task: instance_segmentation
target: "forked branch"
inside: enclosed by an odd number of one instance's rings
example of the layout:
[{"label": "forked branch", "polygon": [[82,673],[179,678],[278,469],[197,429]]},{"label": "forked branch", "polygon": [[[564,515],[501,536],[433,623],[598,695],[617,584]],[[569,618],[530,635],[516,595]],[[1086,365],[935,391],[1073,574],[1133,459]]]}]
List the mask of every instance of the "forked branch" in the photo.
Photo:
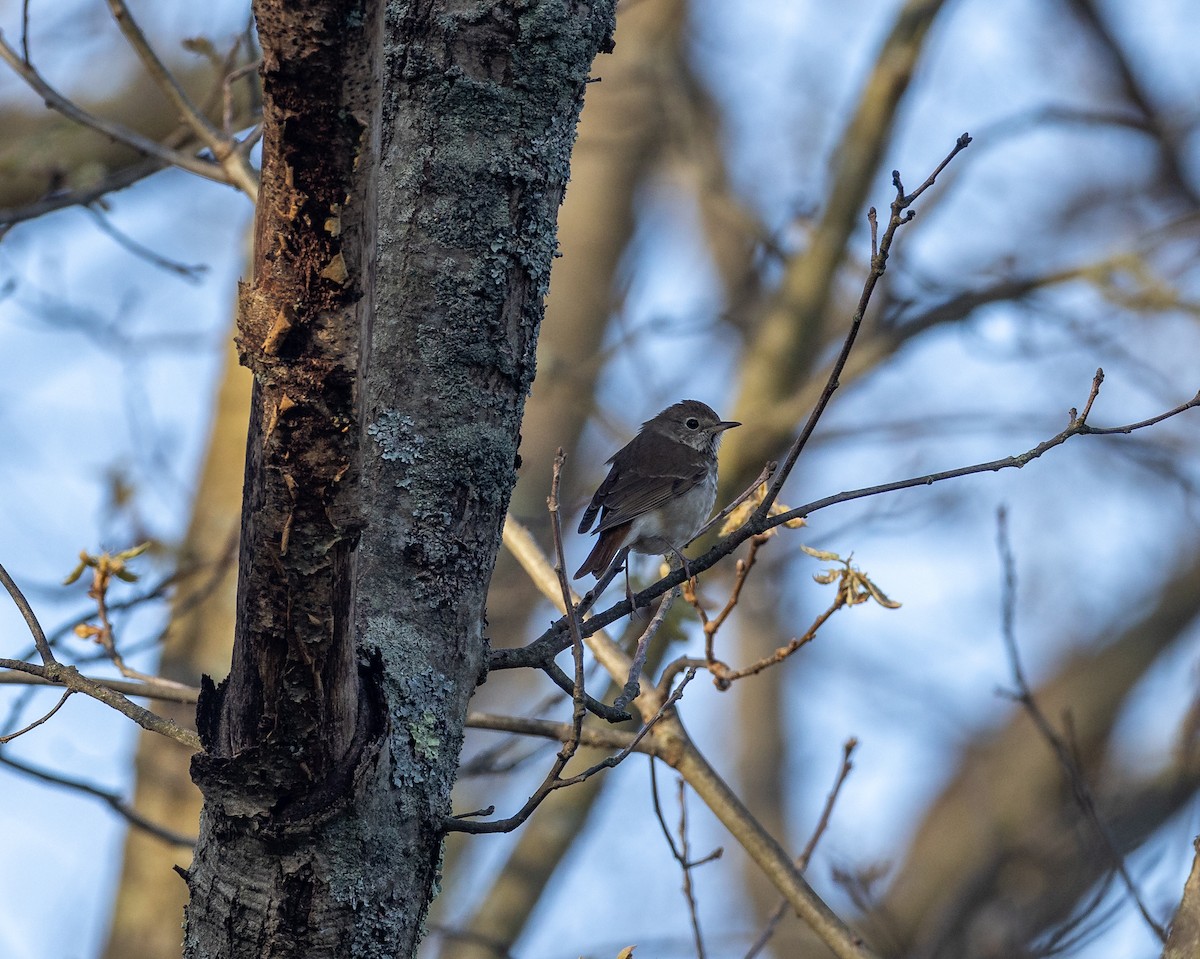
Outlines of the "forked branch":
[{"label": "forked branch", "polygon": [[38,664],[17,660],[0,658],[0,668],[22,672],[72,692],[79,692],[106,704],[132,719],[142,727],[174,739],[197,752],[202,748],[199,739],[195,732],[183,728],[171,720],[157,715],[131,701],[119,692],[81,674],[76,667],[58,662],[46,639],[44,631],[25,597],[4,567],[0,564],[0,581],[25,619],[42,662]]}]

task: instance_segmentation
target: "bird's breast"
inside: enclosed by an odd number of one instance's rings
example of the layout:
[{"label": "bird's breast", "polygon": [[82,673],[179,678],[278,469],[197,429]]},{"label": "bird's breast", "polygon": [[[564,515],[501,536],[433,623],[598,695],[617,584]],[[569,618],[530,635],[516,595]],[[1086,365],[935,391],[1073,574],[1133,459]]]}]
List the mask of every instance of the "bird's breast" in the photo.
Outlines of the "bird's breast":
[{"label": "bird's breast", "polygon": [[708,478],[655,510],[637,517],[633,522],[627,542],[635,551],[654,554],[672,551],[683,546],[694,536],[710,515],[715,502],[717,486],[715,470]]}]

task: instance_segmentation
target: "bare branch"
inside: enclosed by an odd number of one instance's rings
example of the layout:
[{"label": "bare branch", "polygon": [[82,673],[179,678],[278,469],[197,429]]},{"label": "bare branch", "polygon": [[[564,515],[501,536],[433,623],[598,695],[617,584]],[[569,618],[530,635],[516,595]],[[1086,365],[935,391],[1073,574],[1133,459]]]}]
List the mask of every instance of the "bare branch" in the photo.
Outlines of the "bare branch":
[{"label": "bare branch", "polygon": [[[857,738],[852,737],[844,743],[842,761],[836,778],[817,823],[805,847],[797,859],[797,868],[802,872],[806,871],[820,839],[827,828],[840,791],[853,767],[851,757],[858,744]],[[744,959],[752,959],[760,953],[772,937],[787,911],[787,899],[781,899],[775,911],[769,919],[763,931],[745,955]]]},{"label": "bare branch", "polygon": [[164,164],[174,166],[210,180],[243,188],[239,184],[233,183],[221,165],[165,146],[117,123],[100,118],[83,109],[53,88],[32,65],[24,61],[0,33],[0,59],[7,63],[20,78],[43,99],[47,106],[73,121],[88,127],[150,158],[154,158]]},{"label": "bare branch", "polygon": [[691,861],[687,824],[686,797],[686,784],[682,777],[678,780],[678,801],[680,812],[678,828],[679,842],[677,846],[666,821],[659,798],[655,763],[651,759],[650,768],[650,783],[653,809],[663,835],[674,858],[680,867],[682,878],[682,889],[688,909],[698,959],[705,959],[706,953],[699,918],[699,912],[691,881],[691,870],[697,866],[721,857],[722,852],[720,848],[700,861]]},{"label": "bare branch", "polygon": [[194,839],[167,829],[149,820],[118,795],[85,782],[47,771],[0,754],[0,763],[33,778],[74,790],[99,799],[132,825],[168,843],[189,848],[195,845]]},{"label": "bare branch", "polygon": [[775,461],[768,461],[760,473],[745,490],[736,497],[721,511],[705,523],[697,533],[693,536],[692,541],[698,540],[711,530],[720,526],[742,503],[751,498],[762,485],[771,479],[778,465]]},{"label": "bare branch", "polygon": [[[559,507],[559,489],[564,456],[560,447],[554,459],[550,494],[547,499],[547,507],[550,514],[556,559],[554,570],[558,588],[560,609],[566,609],[573,639],[574,679],[570,689],[573,705],[571,722],[553,763],[542,782],[517,813],[501,821],[474,822],[455,816],[447,822],[446,829],[470,832],[507,832],[519,827],[554,790],[577,782],[614,763],[604,762],[580,776],[564,779],[561,774],[575,754],[580,743],[588,705],[584,684],[585,675],[583,654],[584,644],[569,582],[566,575]],[[632,743],[622,754],[623,759],[633,748]]]},{"label": "bare branch", "polygon": [[122,190],[163,169],[168,163],[160,159],[150,157],[111,172],[94,183],[71,190],[54,192],[34,202],[18,207],[0,209],[0,228],[7,227],[73,206],[89,207],[111,193]]},{"label": "bare branch", "polygon": [[[481,833],[510,833],[527,820],[552,791],[575,785],[623,762],[636,750],[655,756],[655,743],[646,739],[657,725],[670,714],[688,684],[696,674],[693,669],[679,686],[637,732],[617,755],[609,756],[580,773],[564,779],[557,774],[563,771],[556,760],[557,772],[551,771],[517,813],[504,820],[494,820],[490,822],[469,822],[467,815],[491,815],[495,809],[482,810],[477,814],[468,813],[452,816],[445,823],[446,832]],[[535,735],[542,735],[551,730],[539,725],[539,720],[528,720],[503,718],[504,724],[522,725]],[[569,724],[551,724],[553,732],[574,735],[574,724]],[[580,741],[587,745],[591,730],[581,730]]]},{"label": "bare branch", "polygon": [[[624,710],[609,706],[584,692],[582,698],[588,710],[598,717],[610,723],[622,723],[631,719],[629,713]],[[574,682],[554,661],[538,666],[556,686],[569,696],[574,696]]]},{"label": "bare branch", "polygon": [[[659,757],[679,772],[783,894],[792,907],[840,959],[865,959],[873,955],[853,932],[837,917],[803,879],[778,844],[754,818],[693,745],[673,708],[686,685],[705,664],[703,660],[696,663],[673,664],[669,677],[663,677],[658,686],[639,695],[635,703],[643,719],[644,726],[620,755],[609,757],[572,780],[559,780],[564,786],[619,762],[635,748]],[[505,542],[537,584],[553,584],[550,565],[527,534],[510,516],[505,526]],[[629,658],[606,637],[603,643],[589,646],[618,683],[623,681],[631,664]],[[502,831],[508,823],[475,823],[456,818],[445,822],[446,831],[487,832]],[[601,629],[594,617],[579,624],[585,638]],[[686,671],[685,681],[672,691],[669,684],[681,669]],[[543,593],[556,603],[563,602],[558,589],[548,588]],[[741,536],[739,543],[752,536],[743,529],[725,541]],[[666,580],[683,578],[682,570],[675,570]],[[512,720],[516,723],[527,723],[533,733],[537,721]],[[562,725],[554,731],[556,739],[566,729]],[[628,602],[616,604],[628,613]],[[545,665],[536,661],[522,665]],[[651,599],[666,591],[649,594]],[[582,731],[585,743],[589,730]]]},{"label": "bare branch", "polygon": [[578,749],[583,722],[586,716],[585,691],[584,647],[577,616],[571,603],[572,599],[571,590],[565,569],[565,561],[559,507],[559,491],[563,464],[565,459],[563,451],[560,446],[553,462],[551,491],[547,501],[547,507],[550,514],[556,561],[555,569],[563,604],[566,610],[571,632],[574,669],[574,678],[572,692],[572,715],[571,734],[563,743],[553,775],[556,779]]},{"label": "bare branch", "polygon": [[[1127,425],[1107,428],[1094,428],[1075,417],[1065,430],[1024,453],[956,469],[933,473],[896,482],[837,494],[775,516],[766,523],[768,528],[780,525],[789,520],[807,517],[820,509],[861,498],[921,486],[929,486],[942,481],[985,472],[993,472],[1009,468],[1021,468],[1077,435],[1098,435],[1127,434],[1156,424],[1191,409],[1200,407],[1200,392],[1189,401],[1159,415]],[[693,562],[693,567],[707,568],[704,564],[707,556]]]},{"label": "bare branch", "polygon": [[764,533],[751,538],[747,556],[736,563],[734,584],[731,589],[729,599],[715,618],[710,618],[706,610],[699,600],[691,580],[683,585],[683,597],[696,611],[700,619],[705,637],[705,660],[710,663],[715,661],[714,647],[716,634],[737,605],[748,574],[755,564],[758,550],[770,538]]},{"label": "bare branch", "polygon": [[32,635],[36,649],[44,664],[50,664],[56,661],[41,625],[25,597],[2,564],[0,564],[0,580],[24,619]]},{"label": "bare branch", "polygon": [[83,208],[92,218],[100,230],[129,252],[156,267],[175,274],[190,282],[198,282],[203,274],[207,272],[208,266],[204,264],[189,265],[171,259],[143,245],[115,226],[106,215],[105,211],[94,205],[88,205]]},{"label": "bare branch", "polygon": [[[517,520],[509,514],[503,530],[503,542],[542,594],[559,609],[560,614],[565,610],[553,566],[542,552],[527,529]],[[632,661],[616,643],[601,629],[592,629],[583,624],[581,631],[592,654],[616,682],[623,683],[631,668]],[[572,601],[576,603],[577,615],[584,616],[585,602],[572,593]],[[615,571],[615,563],[608,573],[610,580]]]},{"label": "bare branch", "polygon": [[[263,61],[259,58],[236,68],[227,71],[222,82],[222,119],[224,136],[234,143],[234,117],[235,113],[233,85],[239,80],[260,68]],[[238,146],[239,151],[248,154],[250,148],[261,135],[261,121]]]},{"label": "bare branch", "polygon": [[[91,682],[127,696],[188,704],[195,704],[198,700],[200,689],[168,680],[151,677],[146,681],[140,682],[102,677],[85,677]],[[29,673],[9,670],[0,672],[0,685],[55,685],[48,680]]]},{"label": "bare branch", "polygon": [[6,744],[43,724],[58,712],[72,694],[72,690],[68,689],[62,695],[58,701],[48,712],[27,725],[12,733],[0,736],[0,744]]},{"label": "bare branch", "polygon": [[809,839],[797,860],[798,867],[803,871],[807,869],[817,845],[827,828],[838,797],[843,786],[853,768],[852,755],[859,742],[858,737],[850,737],[843,745],[842,762],[819,819]]},{"label": "bare branch", "polygon": [[201,749],[199,738],[193,731],[184,729],[171,720],[157,715],[132,702],[120,693],[80,674],[76,667],[59,663],[55,658],[40,624],[24,596],[1,564],[0,579],[26,620],[43,663],[39,666],[19,660],[0,659],[0,668],[22,672],[75,692],[81,692],[108,705],[132,719],[144,728],[168,736],[197,751]]},{"label": "bare branch", "polygon": [[[533,718],[500,715],[477,712],[472,712],[467,715],[466,723],[467,727],[534,736],[560,741],[570,735],[571,727],[569,723]],[[635,735],[618,729],[590,726],[585,726],[580,734],[581,745],[602,748],[624,749],[632,747],[634,751],[649,753],[653,751],[647,744],[635,744]]]},{"label": "bare branch", "polygon": [[[832,495],[793,509],[766,517],[756,516],[700,557],[689,561],[692,573],[696,574],[712,567],[752,536],[813,514],[834,505],[901,490],[925,486],[952,479],[1010,468],[1021,468],[1075,436],[1127,434],[1152,426],[1200,406],[1200,392],[1192,399],[1154,417],[1117,427],[1097,428],[1075,418],[1065,430],[1025,452],[999,459]],[[565,648],[566,623],[561,619],[523,648],[493,650],[489,668],[502,669],[541,664],[545,660]],[[584,621],[582,628],[585,636],[627,615],[631,609],[628,601],[623,600]],[[683,570],[674,570],[635,596],[636,605],[646,605],[684,580]]]},{"label": "bare branch", "polygon": [[807,444],[830,400],[840,384],[840,378],[856,339],[876,285],[885,272],[891,246],[899,227],[911,221],[914,212],[910,209],[913,202],[935,182],[936,178],[954,158],[970,144],[972,138],[965,132],[958,139],[954,147],[929,176],[912,194],[905,194],[898,170],[893,172],[893,181],[896,191],[887,228],[877,246],[874,241],[874,224],[872,228],[872,255],[871,266],[839,355],[830,372],[824,388],[805,425],[789,449],[771,482],[756,515],[766,517],[801,453]]},{"label": "bare branch", "polygon": [[810,886],[776,841],[749,812],[741,801],[708,763],[682,731],[682,727],[676,719],[664,732],[680,735],[684,739],[677,744],[676,760],[670,764],[676,769],[787,899],[789,904],[839,959],[865,959],[874,955],[857,934],[847,927]]},{"label": "bare branch", "polygon": [[145,729],[164,735],[181,743],[194,751],[201,751],[202,747],[197,734],[132,702],[120,693],[100,682],[84,676],[74,666],[53,661],[43,665],[32,664],[18,660],[0,658],[0,668],[25,672],[50,684],[61,686],[76,692],[80,692],[105,704],[127,716]]},{"label": "bare branch", "polygon": [[829,607],[815,618],[807,631],[800,636],[777,648],[774,652],[743,668],[731,669],[720,660],[707,661],[705,665],[713,676],[714,685],[719,689],[726,690],[737,680],[763,671],[789,657],[802,647],[814,639],[818,631],[833,614],[847,604],[846,594],[840,589],[837,595]]},{"label": "bare branch", "polygon": [[119,28],[158,87],[175,107],[181,118],[201,143],[208,147],[217,163],[225,173],[225,181],[235,186],[253,200],[257,198],[258,180],[246,157],[238,148],[236,140],[224,137],[209,121],[202,111],[195,106],[175,78],[158,57],[129,11],[123,0],[108,0],[108,6]]},{"label": "bare branch", "polygon": [[1162,959],[1191,959],[1200,953],[1200,838],[1193,843],[1195,853],[1192,866],[1179,906],[1171,923],[1169,935],[1162,954]]},{"label": "bare branch", "polygon": [[[1070,784],[1077,803],[1095,832],[1104,850],[1144,920],[1161,942],[1167,942],[1167,931],[1149,912],[1109,829],[1102,819],[1073,748],[1053,727],[1038,705],[1028,684],[1021,664],[1015,633],[1016,583],[1015,563],[1007,528],[1007,512],[1003,506],[997,512],[997,542],[1003,573],[1002,606],[1002,622],[1005,646],[1016,689],[1011,697],[1025,709],[1042,737],[1052,749]],[[1084,414],[1075,421],[1082,424],[1103,379],[1103,372],[1098,370]]]},{"label": "bare branch", "polygon": [[180,118],[189,126],[198,139],[211,149],[219,157],[218,150],[225,145],[222,137],[191,100],[151,47],[146,37],[132,16],[123,0],[107,0],[110,12],[126,40],[137,55],[155,83],[176,109]]},{"label": "bare branch", "polygon": [[633,660],[622,692],[614,701],[614,708],[622,709],[640,694],[639,679],[646,660],[650,640],[654,637],[661,627],[674,600],[680,594],[677,588],[664,594],[652,619],[639,638]]}]

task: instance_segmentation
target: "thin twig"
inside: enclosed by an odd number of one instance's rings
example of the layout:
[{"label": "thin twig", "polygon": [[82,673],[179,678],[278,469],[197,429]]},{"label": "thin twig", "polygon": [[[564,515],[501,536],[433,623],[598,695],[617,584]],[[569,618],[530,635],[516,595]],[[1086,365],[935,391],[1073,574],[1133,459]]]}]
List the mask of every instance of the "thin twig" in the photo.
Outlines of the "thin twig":
[{"label": "thin twig", "polygon": [[559,589],[560,608],[566,609],[573,639],[574,680],[571,686],[572,716],[567,735],[562,740],[562,745],[543,780],[514,816],[498,821],[476,822],[454,817],[446,822],[446,828],[474,832],[508,832],[522,824],[552,792],[568,783],[561,774],[577,751],[582,736],[583,724],[588,708],[584,686],[585,674],[583,652],[584,646],[579,621],[572,603],[572,594],[565,570],[565,561],[559,509],[559,488],[564,457],[563,450],[559,448],[554,459],[550,493],[547,499],[547,508],[550,514],[555,555],[554,571]]},{"label": "thin twig", "polygon": [[649,766],[652,807],[662,835],[666,842],[674,859],[679,862],[682,857],[675,843],[674,837],[667,823],[659,795],[656,767],[652,757]]},{"label": "thin twig", "polygon": [[151,78],[175,108],[181,120],[186,123],[200,141],[206,145],[220,159],[219,151],[225,144],[220,134],[194,104],[151,47],[148,40],[122,0],[107,0],[110,12],[126,40],[141,61]]},{"label": "thin twig", "polygon": [[195,845],[195,839],[172,831],[149,820],[118,795],[85,782],[47,771],[0,754],[0,763],[31,777],[83,793],[101,800],[132,825],[168,843],[189,848]]},{"label": "thin twig", "polygon": [[[152,678],[144,682],[140,682],[102,677],[85,677],[91,682],[130,697],[137,697],[175,703],[194,704],[198,702],[199,688],[176,683],[166,679]],[[28,673],[8,670],[0,672],[0,685],[23,685],[28,686],[55,685],[47,680]]]},{"label": "thin twig", "polygon": [[[553,566],[525,527],[509,514],[503,529],[503,542],[525,571],[539,591],[563,613],[565,609]],[[623,682],[630,669],[631,659],[603,630],[593,630],[585,626],[581,627],[586,642],[595,659],[617,683]],[[590,593],[576,603],[577,616],[583,618]],[[610,569],[609,574],[614,574],[616,570]],[[551,658],[547,665],[554,665]]]},{"label": "thin twig", "polygon": [[614,756],[606,757],[576,776],[561,781],[560,786],[572,785],[581,782],[606,769],[612,768],[624,761],[634,750],[646,752],[651,755],[656,755],[652,742],[649,749],[640,749],[642,745],[655,728],[673,708],[682,696],[683,690],[694,677],[696,672],[691,671],[680,684],[634,735],[627,746]]},{"label": "thin twig", "polygon": [[564,741],[558,756],[564,768],[577,750],[584,720],[586,716],[585,689],[584,646],[579,626],[579,621],[571,604],[571,590],[565,568],[565,559],[559,507],[559,492],[562,468],[565,460],[564,452],[560,446],[553,461],[551,491],[547,501],[547,507],[550,514],[556,561],[555,569],[563,602],[571,627],[574,678],[572,692],[572,735]]},{"label": "thin twig", "polygon": [[749,486],[716,515],[706,522],[696,534],[692,537],[692,541],[699,539],[712,529],[718,527],[735,509],[752,496],[763,484],[771,479],[778,465],[776,461],[768,461],[758,475]]},{"label": "thin twig", "polygon": [[[1015,560],[1008,533],[1007,512],[1002,505],[997,511],[997,545],[1002,567],[1002,630],[1015,688],[1012,698],[1022,705],[1042,737],[1050,747],[1068,779],[1077,804],[1094,831],[1132,900],[1146,923],[1161,942],[1166,942],[1167,931],[1151,914],[1144,902],[1113,836],[1101,817],[1075,751],[1067,740],[1055,730],[1036,701],[1024,673],[1016,640],[1015,617],[1017,583]],[[1102,371],[1098,371],[1084,414],[1075,421],[1082,425],[1103,379]]]},{"label": "thin twig", "polygon": [[[827,829],[839,794],[853,767],[851,757],[858,744],[857,738],[852,737],[843,744],[842,761],[834,783],[827,797],[819,819],[808,841],[796,861],[797,869],[802,872],[806,871],[819,841]],[[787,913],[787,900],[781,899],[762,932],[746,953],[744,959],[752,959],[760,953],[773,936],[779,924]]]},{"label": "thin twig", "polygon": [[[671,695],[617,754],[605,758],[580,773],[570,777],[548,776],[517,813],[507,819],[482,822],[470,821],[470,813],[451,816],[442,825],[447,832],[459,831],[473,834],[510,832],[519,827],[552,791],[578,784],[605,770],[615,767],[636,750],[657,756],[655,743],[647,738],[657,724],[670,714],[686,686],[696,673],[693,669]],[[550,735],[556,738],[571,734],[573,727],[566,724],[542,725],[541,721],[504,717],[505,725],[520,725],[532,735]],[[594,730],[584,728],[580,734],[580,741],[588,744]],[[489,815],[495,810],[489,807],[483,814]],[[596,739],[596,745],[607,745],[600,739]]]},{"label": "thin twig", "polygon": [[43,99],[47,106],[73,121],[97,131],[115,141],[124,144],[139,153],[213,181],[233,185],[225,171],[219,164],[166,147],[120,124],[100,118],[83,109],[52,87],[31,64],[24,61],[0,33],[0,59],[7,63],[21,79]]},{"label": "thin twig", "polygon": [[108,705],[132,719],[144,728],[168,736],[196,751],[202,748],[197,733],[181,727],[172,720],[159,716],[132,702],[120,693],[82,675],[75,666],[60,664],[54,657],[39,621],[21,591],[0,563],[0,579],[25,619],[43,661],[41,666],[18,660],[0,659],[0,668],[23,672],[76,692],[81,692]]},{"label": "thin twig", "polygon": [[30,20],[29,13],[31,0],[22,0],[21,35],[21,46],[23,62],[30,63],[30,52],[28,39],[29,33],[29,24]]},{"label": "thin twig", "polygon": [[798,868],[802,871],[806,870],[821,838],[828,827],[837,799],[844,784],[853,768],[852,755],[859,742],[857,738],[852,736],[844,742],[842,760],[839,770],[817,823],[809,839],[797,860]]},{"label": "thin twig", "polygon": [[27,625],[33,638],[36,650],[45,666],[56,662],[55,658],[39,621],[22,592],[1,563],[0,565],[0,581],[19,610]]},{"label": "thin twig", "polygon": [[639,681],[646,659],[650,641],[659,630],[665,621],[668,612],[679,592],[676,588],[664,594],[652,619],[639,638],[629,672],[621,694],[614,701],[614,708],[623,709],[641,693]]},{"label": "thin twig", "polygon": [[210,268],[204,264],[190,265],[173,260],[140,243],[114,225],[105,213],[95,205],[88,205],[83,208],[93,219],[100,230],[133,255],[156,267],[175,274],[192,283],[197,283]]},{"label": "thin twig", "polygon": [[[151,601],[164,597],[169,589],[185,578],[196,574],[211,566],[215,573],[201,589],[190,592],[180,610],[186,611],[201,602],[213,592],[223,574],[221,567],[222,559],[210,563],[198,564],[189,568],[178,568],[164,576],[151,587],[129,598],[107,604],[110,613],[132,609]],[[62,639],[69,635],[78,635],[77,629],[88,622],[94,614],[94,610],[88,609],[62,623],[47,635],[49,646],[53,648],[59,646]],[[122,693],[183,702],[195,702],[195,699],[156,695],[150,692],[132,693],[118,681],[95,679]],[[161,680],[182,691],[180,695],[198,694],[198,689],[169,681]],[[228,558],[231,562],[236,553],[237,531],[231,538],[232,550],[228,551]],[[0,682],[19,682],[16,678],[4,678],[4,674],[0,674]],[[26,659],[32,654],[23,652],[13,658]],[[77,659],[77,663],[88,662],[88,657],[82,656]],[[102,654],[96,658],[107,659],[106,655]],[[161,642],[160,635],[154,642]]]},{"label": "thin twig", "polygon": [[692,860],[688,826],[686,795],[686,782],[680,777],[677,783],[677,799],[679,806],[679,823],[680,849],[682,856],[681,868],[683,877],[683,892],[688,905],[689,913],[697,955],[697,959],[705,959],[706,953],[699,918],[699,909],[692,882],[692,871],[699,866],[719,859],[723,851],[719,847],[707,856],[699,860]]},{"label": "thin twig", "polygon": [[71,206],[88,206],[96,204],[109,194],[122,190],[161,170],[167,165],[165,161],[155,158],[143,158],[125,167],[112,171],[97,181],[68,190],[57,190],[23,206],[0,209],[0,228],[6,228],[21,222],[28,221]]},{"label": "thin twig", "polygon": [[[562,788],[580,783],[604,770],[612,768],[619,764],[636,750],[652,756],[658,754],[654,740],[649,737],[657,725],[668,716],[697,672],[691,668],[680,684],[658,707],[656,711],[644,716],[644,723],[638,731],[623,742],[618,753],[603,759],[577,775],[556,781],[553,788]],[[516,717],[496,717],[500,724],[497,728],[512,728],[516,726],[533,735],[546,735],[560,740],[569,733],[569,726],[565,724],[545,724],[538,720],[527,720]],[[604,746],[616,744],[611,739],[613,734],[623,737],[627,735],[611,730],[601,730],[585,727],[582,733],[583,744]]]},{"label": "thin twig", "polygon": [[59,711],[73,693],[71,689],[66,689],[56,704],[46,713],[24,727],[12,733],[0,736],[0,744],[6,744],[43,724]]},{"label": "thin twig", "polygon": [[28,663],[23,661],[0,658],[0,668],[21,671],[37,677],[51,684],[60,686],[82,693],[107,705],[128,717],[144,728],[175,740],[194,751],[202,751],[202,746],[196,733],[181,727],[172,720],[158,715],[132,702],[120,693],[95,680],[82,676],[76,667],[55,661],[42,665]]},{"label": "thin twig", "polygon": [[125,678],[145,683],[160,683],[166,685],[176,685],[172,682],[134,669],[126,664],[116,645],[115,633],[109,615],[107,599],[108,588],[111,583],[111,573],[107,563],[99,561],[93,569],[93,582],[87,595],[96,602],[100,627],[83,627],[104,650],[111,661]]},{"label": "thin twig", "polygon": [[155,83],[176,109],[184,123],[193,131],[199,141],[208,147],[218,165],[224,170],[227,182],[235,186],[253,200],[257,199],[258,181],[246,158],[237,149],[237,142],[231,138],[226,139],[194,104],[175,78],[158,57],[129,11],[123,0],[107,0],[110,10],[117,25]]},{"label": "thin twig", "polygon": [[[682,876],[682,890],[687,905],[698,959],[705,959],[706,952],[699,920],[699,911],[691,880],[691,870],[700,863],[691,861],[689,844],[686,799],[686,783],[682,778],[678,778],[678,791],[679,817],[678,830],[679,842],[677,846],[665,818],[659,797],[655,761],[650,759],[650,783],[653,809],[661,830],[673,857],[679,865]],[[708,862],[720,857],[721,853],[720,848],[701,862]]]},{"label": "thin twig", "polygon": [[720,660],[706,661],[706,667],[713,676],[714,685],[720,690],[727,690],[736,680],[759,673],[791,656],[803,646],[812,641],[819,630],[829,618],[846,604],[845,594],[840,591],[829,607],[816,617],[806,632],[800,636],[779,647],[772,653],[747,666],[737,669],[731,669]]},{"label": "thin twig", "polygon": [[[98,206],[107,195],[124,189],[161,170],[173,162],[161,155],[142,159],[110,172],[96,182],[65,190],[57,190],[26,205],[0,210],[0,229],[21,222],[37,218],[52,212],[72,206]],[[160,146],[168,150],[180,150],[196,141],[189,126],[181,125],[175,130],[161,139]],[[234,141],[237,149],[246,159],[261,135],[262,125],[260,120],[240,142]],[[242,68],[225,72],[225,77],[240,77],[249,69],[257,68],[261,61],[256,60]],[[215,91],[217,95],[226,95],[226,107],[232,109],[232,89],[224,84]],[[229,59],[234,57],[241,40],[230,50]],[[232,129],[233,120],[231,116],[225,124]],[[206,116],[210,109],[210,103],[202,111]]]},{"label": "thin twig", "polygon": [[1094,377],[1091,391],[1090,392],[1082,415],[1078,417],[1080,424],[1085,423],[1090,412],[1093,404],[1097,397],[1104,379],[1104,374],[1102,369],[1098,368]]},{"label": "thin twig", "polygon": [[[1101,428],[1093,427],[1076,418],[1065,430],[1023,453],[956,469],[932,473],[895,482],[837,494],[771,517],[766,528],[772,528],[790,520],[804,518],[821,509],[866,497],[921,486],[929,486],[941,481],[1010,468],[1019,469],[1075,436],[1126,434],[1151,426],[1191,409],[1200,407],[1200,392],[1190,400],[1168,411],[1138,422],[1117,427]],[[708,556],[693,562],[694,567],[702,563]]]},{"label": "thin twig", "polygon": [[[622,723],[631,719],[631,715],[622,709],[610,706],[584,692],[583,700],[588,710],[598,717],[610,723]],[[538,666],[567,696],[574,696],[574,682],[554,661]]]},{"label": "thin twig", "polygon": [[749,812],[741,801],[715,771],[691,741],[675,716],[666,721],[656,737],[664,740],[663,753],[673,755],[670,764],[681,774],[704,803],[729,830],[735,839],[778,889],[787,896],[789,905],[839,959],[868,959],[875,954],[828,906],[808,883],[776,841]]},{"label": "thin twig", "polygon": [[768,535],[762,534],[751,538],[747,556],[737,561],[734,582],[728,599],[722,609],[715,618],[710,618],[707,611],[701,603],[691,581],[684,584],[683,589],[684,598],[696,611],[700,619],[705,637],[705,660],[712,663],[716,659],[714,651],[716,634],[737,605],[748,574],[755,564],[758,550],[768,539]]},{"label": "thin twig", "polygon": [[912,203],[933,184],[936,178],[955,157],[971,143],[971,137],[966,132],[958,138],[954,147],[919,188],[911,194],[905,194],[898,170],[893,172],[893,183],[897,194],[891,204],[891,213],[887,227],[876,249],[874,242],[870,268],[848,331],[837,359],[831,369],[825,386],[805,425],[789,449],[769,486],[766,494],[755,515],[766,517],[840,383],[840,377],[854,344],[877,283],[884,274],[891,246],[898,228],[913,219]]},{"label": "thin twig", "polygon": [[600,597],[608,586],[622,569],[628,570],[629,547],[622,547],[604,572],[592,585],[579,600],[576,606],[577,615],[583,618]]},{"label": "thin twig", "polygon": [[[571,726],[567,723],[530,717],[512,716],[475,712],[468,712],[465,724],[471,728],[513,733],[561,741],[570,734]],[[581,744],[598,748],[627,749],[634,744],[635,734],[611,727],[585,726],[580,735]],[[649,752],[649,748],[645,746],[634,746],[634,751]]]},{"label": "thin twig", "polygon": [[[233,90],[233,86],[238,80],[259,69],[262,64],[262,59],[258,58],[226,73],[222,84],[223,102],[222,121],[224,136],[234,143],[235,132],[233,126],[235,108]],[[235,47],[230,56],[236,51]]]}]

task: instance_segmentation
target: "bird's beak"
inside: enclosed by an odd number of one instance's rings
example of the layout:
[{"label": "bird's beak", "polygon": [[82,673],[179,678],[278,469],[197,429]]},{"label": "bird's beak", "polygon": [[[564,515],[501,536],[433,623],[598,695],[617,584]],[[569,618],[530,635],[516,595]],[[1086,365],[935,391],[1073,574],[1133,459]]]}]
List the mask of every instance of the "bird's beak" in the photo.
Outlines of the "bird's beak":
[{"label": "bird's beak", "polygon": [[728,429],[741,426],[742,423],[735,421],[722,421],[717,423],[713,430],[714,434],[723,432]]}]

